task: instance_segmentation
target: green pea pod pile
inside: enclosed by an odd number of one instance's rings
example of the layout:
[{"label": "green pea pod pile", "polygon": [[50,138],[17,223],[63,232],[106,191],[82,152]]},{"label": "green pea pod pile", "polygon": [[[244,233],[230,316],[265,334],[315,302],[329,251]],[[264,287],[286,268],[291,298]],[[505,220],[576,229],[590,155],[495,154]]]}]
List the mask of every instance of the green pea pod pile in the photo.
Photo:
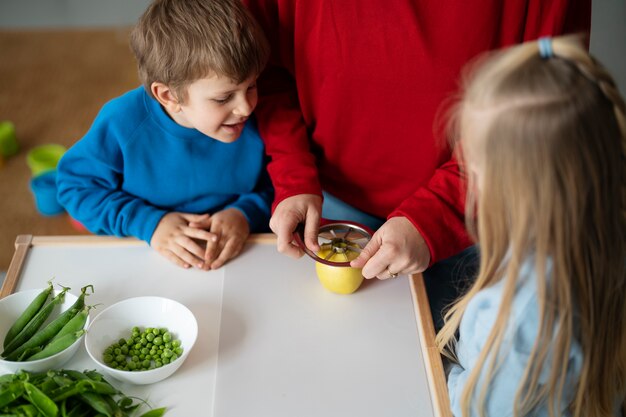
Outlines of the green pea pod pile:
[{"label": "green pea pod pile", "polygon": [[[110,417],[124,417],[135,416],[140,407],[147,403],[142,400],[137,400],[126,396],[106,381],[104,377],[96,371],[90,370],[82,372],[71,370],[51,370],[47,372],[33,373],[23,371],[13,374],[0,376],[0,416],[32,416],[55,417],[101,416]],[[158,408],[143,413],[139,417],[159,417],[165,414],[166,408]]]},{"label": "green pea pod pile", "polygon": [[66,292],[70,289],[64,287],[63,291],[46,304],[45,302],[52,292],[51,285],[40,293],[16,321],[4,341],[4,350],[1,355],[8,361],[24,361],[42,359],[53,355],[67,348],[79,338],[86,322],[90,306],[85,306],[86,289],[91,288],[93,293],[93,286],[89,285],[82,288],[81,293],[73,305],[40,330],[40,328],[53,311],[54,307],[62,302]]}]

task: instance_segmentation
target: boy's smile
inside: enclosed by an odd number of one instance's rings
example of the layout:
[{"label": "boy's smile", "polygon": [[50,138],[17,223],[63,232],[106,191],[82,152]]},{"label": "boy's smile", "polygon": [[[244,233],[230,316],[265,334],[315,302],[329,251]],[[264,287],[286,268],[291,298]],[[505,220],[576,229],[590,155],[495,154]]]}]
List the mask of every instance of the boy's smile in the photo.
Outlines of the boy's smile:
[{"label": "boy's smile", "polygon": [[242,132],[246,121],[256,106],[258,99],[256,85],[256,76],[252,76],[239,84],[224,76],[214,75],[196,80],[187,87],[187,97],[183,102],[174,98],[170,89],[169,96],[173,96],[171,100],[159,100],[173,120],[185,127],[194,128],[208,136],[219,141],[227,143],[233,142],[238,139]]}]

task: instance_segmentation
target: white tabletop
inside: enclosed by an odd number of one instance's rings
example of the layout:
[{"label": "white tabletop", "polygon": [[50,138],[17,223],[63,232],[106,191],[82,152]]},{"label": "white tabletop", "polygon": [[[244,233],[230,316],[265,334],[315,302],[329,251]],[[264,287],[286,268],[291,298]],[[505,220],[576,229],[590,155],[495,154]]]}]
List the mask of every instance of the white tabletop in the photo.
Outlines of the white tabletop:
[{"label": "white tabletop", "polygon": [[[52,276],[57,283],[72,287],[75,294],[84,285],[93,284],[96,292],[87,299],[89,304],[101,303],[106,306],[126,298],[143,295],[165,296],[183,303],[195,314],[199,325],[198,341],[183,366],[168,379],[149,386],[136,386],[110,381],[125,393],[148,399],[152,406],[168,407],[167,416],[271,417],[290,416],[425,416],[436,416],[427,361],[423,358],[414,306],[407,276],[385,281],[368,281],[353,295],[340,295],[328,292],[318,283],[313,260],[305,257],[297,260],[278,254],[274,244],[250,243],[239,257],[218,271],[184,270],[175,266],[144,244],[133,240],[113,240],[94,237],[90,239],[43,239],[44,243],[30,245],[21,262],[12,262],[6,281],[18,281],[15,291],[43,287]],[[83,347],[65,367],[80,370],[97,368]]]}]

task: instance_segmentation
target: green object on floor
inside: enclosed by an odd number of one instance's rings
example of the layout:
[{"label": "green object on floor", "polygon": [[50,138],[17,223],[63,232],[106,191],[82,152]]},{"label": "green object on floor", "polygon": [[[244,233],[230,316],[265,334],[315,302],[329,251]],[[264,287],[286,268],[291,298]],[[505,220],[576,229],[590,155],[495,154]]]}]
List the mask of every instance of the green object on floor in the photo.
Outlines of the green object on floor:
[{"label": "green object on floor", "polygon": [[64,146],[56,144],[47,144],[38,146],[29,151],[27,158],[27,163],[31,170],[32,176],[35,177],[49,171],[55,170],[59,161],[67,149]]},{"label": "green object on floor", "polygon": [[14,155],[18,152],[19,147],[17,142],[14,125],[9,121],[2,121],[0,124],[0,155],[7,157]]}]

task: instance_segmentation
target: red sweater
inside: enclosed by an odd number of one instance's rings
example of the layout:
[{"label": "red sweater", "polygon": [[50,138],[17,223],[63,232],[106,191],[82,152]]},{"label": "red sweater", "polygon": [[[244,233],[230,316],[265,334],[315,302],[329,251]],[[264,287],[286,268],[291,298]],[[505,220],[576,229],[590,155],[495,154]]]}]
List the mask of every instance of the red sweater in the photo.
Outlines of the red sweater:
[{"label": "red sweater", "polygon": [[465,63],[480,52],[544,36],[579,31],[588,32],[591,12],[590,0],[485,0],[479,1],[423,0],[244,0],[265,30],[272,48],[270,63],[259,81],[260,100],[256,112],[260,131],[271,159],[268,167],[276,192],[274,206],[287,197],[303,193],[320,194],[323,189],[362,210],[380,217],[406,216],[421,233],[430,249],[432,262],[448,257],[471,244],[464,226],[464,191],[458,168],[442,135],[434,134],[435,116],[443,100],[455,91],[460,70]]}]

